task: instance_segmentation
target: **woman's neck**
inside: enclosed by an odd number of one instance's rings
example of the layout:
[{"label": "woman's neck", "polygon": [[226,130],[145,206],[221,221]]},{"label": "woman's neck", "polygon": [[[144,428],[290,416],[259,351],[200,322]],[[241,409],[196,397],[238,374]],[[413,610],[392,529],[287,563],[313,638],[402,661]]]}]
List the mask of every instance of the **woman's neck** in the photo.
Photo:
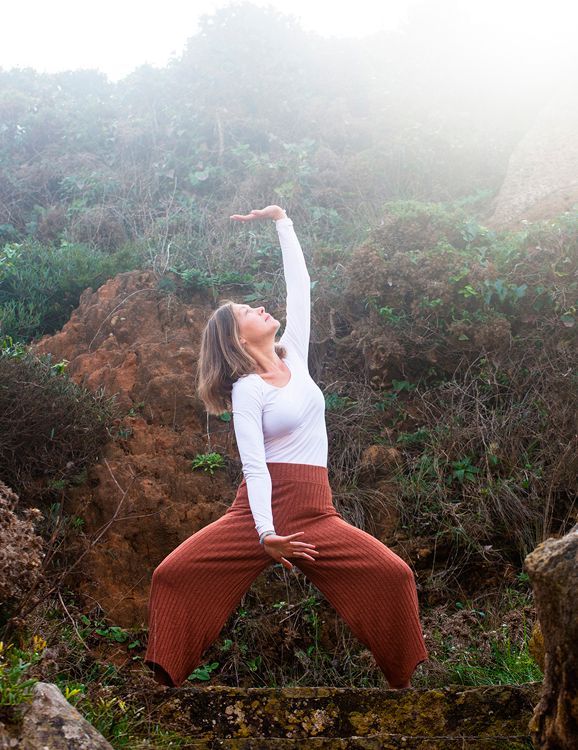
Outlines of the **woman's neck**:
[{"label": "woman's neck", "polygon": [[282,365],[282,360],[276,352],[273,345],[273,349],[248,351],[248,352],[255,360],[260,371],[260,374],[264,374],[268,373],[272,374],[283,370]]}]

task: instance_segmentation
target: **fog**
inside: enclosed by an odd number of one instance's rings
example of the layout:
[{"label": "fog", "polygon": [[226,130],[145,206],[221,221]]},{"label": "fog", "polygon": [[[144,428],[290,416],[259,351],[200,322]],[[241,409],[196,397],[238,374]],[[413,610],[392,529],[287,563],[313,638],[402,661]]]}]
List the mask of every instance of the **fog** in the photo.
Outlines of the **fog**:
[{"label": "fog", "polygon": [[[458,84],[474,87],[492,82],[499,88],[514,79],[528,91],[537,90],[550,82],[555,85],[558,80],[576,81],[576,45],[572,42],[578,16],[576,5],[568,0],[539,1],[505,0],[399,0],[376,5],[370,0],[362,0],[344,5],[326,2],[271,0],[267,2],[257,0],[253,5],[273,8],[296,20],[303,29],[326,38],[370,38],[385,32],[382,43],[388,45],[394,32],[411,39],[415,65],[430,73],[426,78],[440,89],[450,91]],[[4,10],[0,36],[0,68],[31,67],[41,72],[54,72],[86,68],[102,70],[112,81],[118,81],[143,64],[160,67],[181,54],[188,38],[198,33],[202,17],[234,3],[211,0],[192,2],[168,0],[162,3],[119,2],[79,3],[68,0],[56,0],[50,4],[36,1],[13,4]]]}]

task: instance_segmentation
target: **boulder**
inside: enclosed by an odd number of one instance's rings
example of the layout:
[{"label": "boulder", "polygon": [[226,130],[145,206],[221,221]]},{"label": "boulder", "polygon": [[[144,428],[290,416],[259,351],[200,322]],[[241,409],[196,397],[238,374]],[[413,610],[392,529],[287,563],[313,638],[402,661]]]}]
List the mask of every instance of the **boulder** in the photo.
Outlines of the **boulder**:
[{"label": "boulder", "polygon": [[14,732],[8,733],[4,724],[0,723],[0,750],[8,750],[15,747],[21,750],[113,750],[112,745],[68,702],[55,684],[38,681],[34,686],[32,702],[19,705],[21,715],[17,736]]},{"label": "boulder", "polygon": [[506,175],[495,202],[493,215],[484,223],[493,229],[522,228],[524,220],[532,222],[555,217],[566,211],[572,211],[578,203],[578,130],[578,90],[573,80],[569,79],[567,84],[562,83],[546,104],[539,111],[534,121],[511,155]]},{"label": "boulder", "polygon": [[534,745],[542,750],[574,750],[578,745],[578,606],[576,595],[578,588],[578,523],[562,538],[548,538],[525,558],[525,566],[533,587],[537,613],[543,640],[545,672],[542,695],[535,709],[529,726]]}]

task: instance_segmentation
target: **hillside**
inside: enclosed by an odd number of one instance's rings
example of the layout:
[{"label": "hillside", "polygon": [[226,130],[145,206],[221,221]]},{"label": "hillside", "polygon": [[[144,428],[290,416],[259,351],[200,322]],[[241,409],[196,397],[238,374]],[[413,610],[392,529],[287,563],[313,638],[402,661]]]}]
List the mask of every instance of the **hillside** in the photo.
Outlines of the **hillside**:
[{"label": "hillside", "polygon": [[[514,78],[482,79],[476,91],[455,81],[439,94],[435,88],[444,73],[426,18],[402,34],[355,40],[322,40],[282,15],[244,3],[208,18],[180,56],[161,70],[146,66],[114,85],[95,70],[43,75],[30,70],[0,71],[0,563],[5,576],[0,589],[0,673],[4,706],[30,699],[26,679],[57,682],[112,743],[131,748],[149,733],[165,748],[162,730],[127,726],[125,696],[144,701],[159,688],[142,662],[147,636],[147,601],[152,571],[179,543],[221,515],[233,500],[242,471],[229,413],[208,417],[194,388],[201,333],[212,310],[223,298],[263,305],[282,321],[286,311],[281,256],[271,225],[231,226],[229,214],[277,202],[295,222],[312,280],[310,372],[325,396],[330,478],[335,505],[348,521],[374,535],[406,561],[415,573],[424,632],[431,659],[418,668],[412,681],[426,702],[448,686],[505,685],[524,702],[544,676],[535,599],[524,560],[544,539],[564,537],[578,521],[577,378],[578,249],[576,95],[561,80],[523,99]],[[192,685],[234,688],[385,688],[372,656],[304,576],[273,566],[260,576],[190,679]],[[473,52],[462,59],[466,74],[482,65]]]}]

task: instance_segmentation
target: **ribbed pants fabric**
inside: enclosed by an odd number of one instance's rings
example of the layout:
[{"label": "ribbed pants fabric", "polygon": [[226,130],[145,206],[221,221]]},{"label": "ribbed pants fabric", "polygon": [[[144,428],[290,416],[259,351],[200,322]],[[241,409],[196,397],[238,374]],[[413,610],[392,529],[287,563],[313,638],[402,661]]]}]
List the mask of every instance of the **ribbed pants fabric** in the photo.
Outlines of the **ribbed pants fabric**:
[{"label": "ribbed pants fabric", "polygon": [[[298,540],[315,544],[319,554],[314,562],[298,557],[289,558],[318,589],[347,624],[356,638],[371,651],[391,687],[399,687],[408,681],[418,664],[428,658],[419,619],[417,592],[412,570],[399,556],[371,535],[347,523],[334,507],[326,467],[307,464],[267,462],[272,481],[272,510],[277,535],[287,535],[300,531],[306,532]],[[222,517],[204,527],[185,540],[160,563],[153,573],[148,605],[149,630],[145,664],[154,669],[157,664],[169,675],[175,686],[181,685],[201,661],[202,654],[218,637],[226,621],[238,606],[243,596],[263,570],[275,562],[259,542],[248,500],[246,481],[242,479],[233,502]]]}]

